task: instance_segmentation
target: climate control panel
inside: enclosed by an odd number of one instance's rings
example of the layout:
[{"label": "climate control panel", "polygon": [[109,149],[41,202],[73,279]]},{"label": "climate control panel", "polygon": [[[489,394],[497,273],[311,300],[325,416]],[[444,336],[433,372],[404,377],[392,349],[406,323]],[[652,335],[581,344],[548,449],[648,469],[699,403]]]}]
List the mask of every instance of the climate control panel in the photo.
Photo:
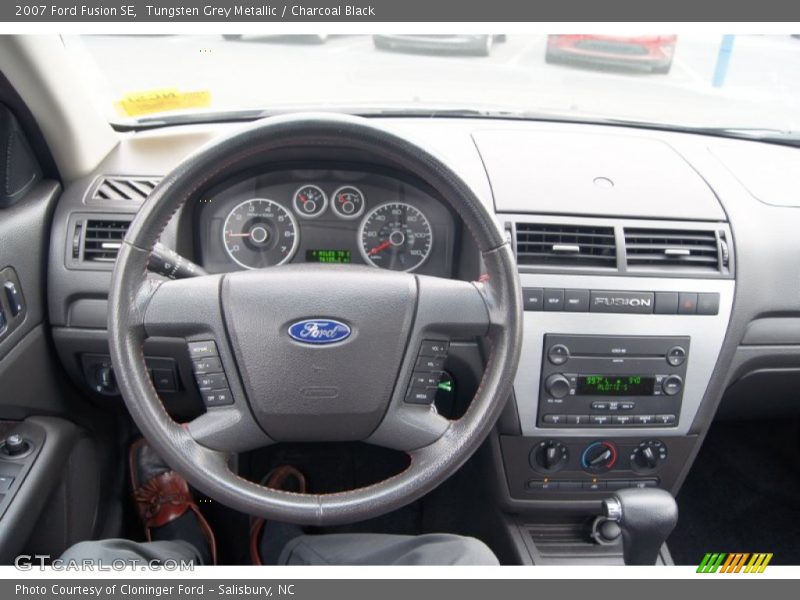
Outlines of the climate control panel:
[{"label": "climate control panel", "polygon": [[631,487],[659,487],[670,489],[691,449],[691,445],[685,437],[601,438],[577,438],[567,437],[529,438],[517,436],[500,436],[501,448],[507,477],[512,496],[524,499],[559,499],[564,495],[580,498],[595,492],[604,492]]}]

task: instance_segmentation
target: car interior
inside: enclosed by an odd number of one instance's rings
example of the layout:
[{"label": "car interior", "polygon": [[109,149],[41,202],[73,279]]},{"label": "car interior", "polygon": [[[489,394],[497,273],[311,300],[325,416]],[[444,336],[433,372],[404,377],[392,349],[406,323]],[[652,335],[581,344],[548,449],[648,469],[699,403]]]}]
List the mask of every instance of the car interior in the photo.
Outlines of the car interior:
[{"label": "car interior", "polygon": [[[92,106],[57,36],[0,36],[0,401],[0,563],[9,565],[18,554],[58,556],[77,541],[107,538],[145,539],[131,500],[127,449],[142,435],[191,485],[203,514],[216,532],[219,564],[247,564],[251,515],[303,525],[308,533],[454,533],[485,541],[503,565],[697,565],[711,551],[771,552],[774,564],[800,564],[800,402],[800,148],[753,137],[625,123],[470,115],[345,114],[325,110],[247,117],[150,122],[140,127],[114,127]],[[286,494],[258,484],[276,467],[288,463],[306,475],[307,494]]]}]

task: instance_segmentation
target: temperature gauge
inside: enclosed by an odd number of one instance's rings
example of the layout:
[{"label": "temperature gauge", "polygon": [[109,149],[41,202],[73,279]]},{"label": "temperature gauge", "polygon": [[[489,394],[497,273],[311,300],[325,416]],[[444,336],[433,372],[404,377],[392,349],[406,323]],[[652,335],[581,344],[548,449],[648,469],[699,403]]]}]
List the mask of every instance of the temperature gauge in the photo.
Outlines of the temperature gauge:
[{"label": "temperature gauge", "polygon": [[332,208],[334,213],[341,218],[348,219],[353,219],[357,218],[363,213],[365,206],[365,198],[363,193],[357,188],[353,186],[343,186],[335,191],[332,196]]}]

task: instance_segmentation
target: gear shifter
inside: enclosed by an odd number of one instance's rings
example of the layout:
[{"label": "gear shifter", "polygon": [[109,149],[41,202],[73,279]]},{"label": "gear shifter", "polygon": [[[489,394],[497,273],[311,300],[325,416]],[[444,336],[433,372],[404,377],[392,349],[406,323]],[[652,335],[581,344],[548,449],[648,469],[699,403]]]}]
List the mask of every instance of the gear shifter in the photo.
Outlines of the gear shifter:
[{"label": "gear shifter", "polygon": [[661,547],[677,523],[678,511],[674,497],[666,491],[656,488],[633,488],[620,490],[603,502],[603,511],[607,519],[618,523],[622,533],[624,561],[626,565],[646,565],[651,566],[655,564]]}]

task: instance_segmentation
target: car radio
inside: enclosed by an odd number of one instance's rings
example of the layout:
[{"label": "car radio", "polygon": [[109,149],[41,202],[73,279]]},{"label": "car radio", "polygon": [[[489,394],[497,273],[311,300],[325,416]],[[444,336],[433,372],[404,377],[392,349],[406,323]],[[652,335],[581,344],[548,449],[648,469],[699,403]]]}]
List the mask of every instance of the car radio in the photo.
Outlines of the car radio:
[{"label": "car radio", "polygon": [[690,337],[654,336],[607,336],[546,334],[545,338],[539,398],[538,422],[540,427],[676,427],[679,418],[690,343]]}]

